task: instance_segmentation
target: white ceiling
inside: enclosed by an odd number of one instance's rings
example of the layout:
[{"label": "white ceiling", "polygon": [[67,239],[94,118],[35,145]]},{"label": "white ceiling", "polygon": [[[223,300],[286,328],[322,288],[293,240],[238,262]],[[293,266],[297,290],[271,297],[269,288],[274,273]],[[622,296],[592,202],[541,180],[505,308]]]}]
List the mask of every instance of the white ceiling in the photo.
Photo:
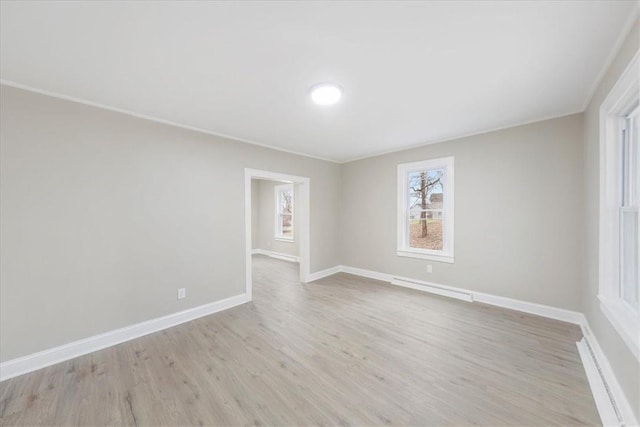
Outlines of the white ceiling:
[{"label": "white ceiling", "polygon": [[[522,123],[581,111],[638,4],[633,1],[461,2],[39,2],[1,2],[1,79],[7,84],[21,85],[211,132],[322,158],[343,161]],[[343,100],[332,108],[312,105],[307,90],[318,82],[336,82],[344,88]]]}]

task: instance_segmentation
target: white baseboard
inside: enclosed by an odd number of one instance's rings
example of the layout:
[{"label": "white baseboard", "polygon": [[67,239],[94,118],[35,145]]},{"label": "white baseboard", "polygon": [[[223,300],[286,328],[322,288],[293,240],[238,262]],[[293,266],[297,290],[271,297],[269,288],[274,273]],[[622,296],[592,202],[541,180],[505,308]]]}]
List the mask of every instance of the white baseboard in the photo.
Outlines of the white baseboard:
[{"label": "white baseboard", "polygon": [[473,292],[473,297],[474,301],[510,309],[566,322],[574,324],[581,325],[584,317],[582,313],[574,311],[551,306],[503,297],[485,293],[477,292]]},{"label": "white baseboard", "polygon": [[581,325],[584,317],[582,313],[555,307],[483,293],[455,287],[428,282],[416,279],[396,276],[389,274],[368,270],[347,266],[338,266],[341,272],[347,273],[382,281],[388,282],[394,285],[405,287],[421,291],[452,297],[470,302],[474,301],[537,315],[576,324]]},{"label": "white baseboard", "polygon": [[299,257],[297,256],[272,251],[263,249],[252,249],[252,254],[258,254],[268,256],[274,258],[297,263],[299,262]]},{"label": "white baseboard", "polygon": [[388,282],[390,283],[393,278],[393,276],[389,274],[368,270],[347,266],[339,266],[342,272],[372,279],[377,280]]},{"label": "white baseboard", "polygon": [[424,281],[399,277],[393,277],[390,283],[394,285],[422,291],[462,300],[469,302],[473,302],[473,294],[469,291],[459,289]]},{"label": "white baseboard", "polygon": [[168,315],[107,332],[29,355],[0,363],[0,381],[2,381],[52,365],[118,344],[155,332],[240,305],[250,300],[245,293]]},{"label": "white baseboard", "polygon": [[386,282],[394,285],[455,298],[470,302],[474,301],[537,315],[578,325],[582,325],[584,321],[584,315],[579,312],[546,305],[489,294],[456,287],[438,284],[410,278],[402,277],[380,272],[348,266],[341,265],[312,274],[314,280],[341,272]]},{"label": "white baseboard", "polygon": [[633,411],[616,377],[606,356],[591,329],[585,316],[582,316],[581,328],[584,336],[583,340],[577,344],[595,401],[604,426],[639,426],[640,424]]},{"label": "white baseboard", "polygon": [[320,272],[311,273],[308,278],[308,282],[312,282],[335,274],[341,272],[341,267],[343,266],[336,266],[331,268],[319,271]]}]

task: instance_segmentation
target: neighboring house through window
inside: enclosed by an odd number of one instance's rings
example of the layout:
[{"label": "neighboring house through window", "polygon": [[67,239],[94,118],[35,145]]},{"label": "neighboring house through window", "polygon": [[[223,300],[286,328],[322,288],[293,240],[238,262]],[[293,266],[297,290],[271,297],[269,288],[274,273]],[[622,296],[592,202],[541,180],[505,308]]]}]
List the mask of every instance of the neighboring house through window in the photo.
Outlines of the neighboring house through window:
[{"label": "neighboring house through window", "polygon": [[293,241],[294,235],[294,219],[293,215],[294,209],[294,197],[293,184],[275,185],[275,217],[276,221],[275,228],[275,238],[282,240]]},{"label": "neighboring house through window", "polygon": [[630,348],[638,360],[640,360],[639,337],[640,333],[639,298],[640,291],[639,270],[640,223],[639,218],[640,190],[640,163],[638,123],[640,119],[638,74],[639,70],[638,54],[608,95],[600,109],[600,190],[599,297],[603,312]]},{"label": "neighboring house through window", "polygon": [[454,262],[453,220],[454,196],[454,157],[448,157],[412,163],[400,164],[398,168],[398,242],[397,255],[403,256],[428,259],[445,262]]}]

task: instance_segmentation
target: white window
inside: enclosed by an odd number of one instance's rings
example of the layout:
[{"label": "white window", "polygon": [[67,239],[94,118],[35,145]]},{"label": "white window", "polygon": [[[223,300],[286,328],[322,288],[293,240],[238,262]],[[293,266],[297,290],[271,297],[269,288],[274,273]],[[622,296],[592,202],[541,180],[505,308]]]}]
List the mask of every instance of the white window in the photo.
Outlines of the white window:
[{"label": "white window", "polygon": [[454,157],[448,157],[398,165],[398,242],[397,255],[453,263],[454,259],[454,241],[453,237],[454,223]]},{"label": "white window", "polygon": [[640,234],[639,208],[640,198],[640,165],[638,123],[640,119],[638,74],[639,74],[638,54],[616,84],[602,105],[600,111],[600,185],[599,298],[601,302],[601,309],[630,348],[638,360],[640,360],[639,341],[640,330],[639,301],[640,288],[639,275],[640,262],[639,258]]},{"label": "white window", "polygon": [[294,235],[294,197],[293,184],[286,184],[275,186],[275,238],[282,240],[293,241]]}]

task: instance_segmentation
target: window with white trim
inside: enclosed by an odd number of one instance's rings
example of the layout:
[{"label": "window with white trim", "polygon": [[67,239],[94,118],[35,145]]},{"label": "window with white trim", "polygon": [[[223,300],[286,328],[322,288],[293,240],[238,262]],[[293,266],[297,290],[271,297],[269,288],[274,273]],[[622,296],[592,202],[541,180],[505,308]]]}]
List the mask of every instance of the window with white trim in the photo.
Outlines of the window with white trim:
[{"label": "window with white trim", "polygon": [[293,184],[275,185],[275,239],[293,241],[294,237],[294,197]]},{"label": "window with white trim", "polygon": [[640,154],[638,126],[640,118],[638,73],[639,69],[638,54],[634,59],[603,103],[600,110],[600,187],[599,296],[602,311],[627,344],[639,361],[640,359],[639,337],[640,333],[640,252],[640,219],[639,215],[640,193]]},{"label": "window with white trim", "polygon": [[397,255],[453,263],[454,259],[454,241],[453,237],[454,221],[454,157],[448,157],[398,165],[398,240]]}]

